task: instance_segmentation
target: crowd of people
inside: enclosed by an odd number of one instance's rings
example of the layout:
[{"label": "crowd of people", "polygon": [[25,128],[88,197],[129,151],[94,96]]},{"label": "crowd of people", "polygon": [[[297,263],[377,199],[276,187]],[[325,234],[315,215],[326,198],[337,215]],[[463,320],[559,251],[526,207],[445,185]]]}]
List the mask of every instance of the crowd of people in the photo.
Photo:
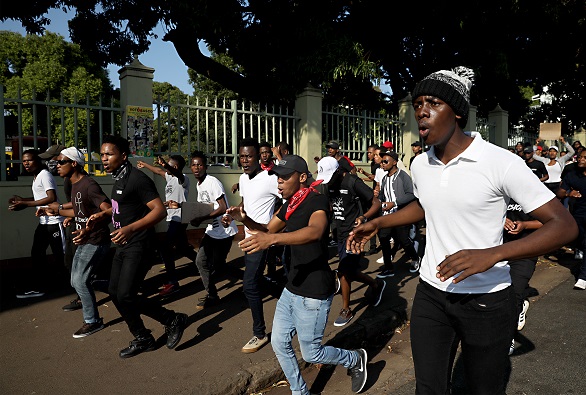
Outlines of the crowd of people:
[{"label": "crowd of people", "polygon": [[[416,84],[412,99],[421,139],[411,145],[413,153],[408,170],[390,141],[367,147],[370,169],[358,168],[343,152],[339,141],[326,143],[327,156],[314,158],[317,170],[312,172],[305,158],[292,154],[287,143],[270,144],[252,139],[239,140],[238,159],[243,173],[230,190],[242,197],[239,205],[230,207],[222,181],[207,173],[208,161],[202,151],[192,153],[188,163],[182,156],[158,157],[155,165],[139,160],[132,166],[128,141],[118,136],[105,136],[100,151],[103,167],[115,180],[109,197],[83,169],[86,159],[76,147],[52,146],[43,154],[27,149],[22,156],[24,169],[33,175],[33,198],[12,197],[8,203],[11,211],[35,206],[39,222],[33,238],[32,260],[41,274],[47,247],[51,246],[55,259],[64,261],[77,295],[63,310],[82,310],[83,326],[72,335],[81,339],[105,328],[96,304],[92,275],[115,244],[107,290],[134,339],[118,354],[125,359],[155,348],[155,339],[140,317],[145,314],[164,325],[169,349],[177,347],[188,324],[188,315],[164,308],[158,300],[145,297],[138,291],[149,270],[159,259],[164,263],[166,280],[159,294],[166,297],[180,290],[175,270],[175,255],[181,254],[196,264],[206,295],[197,302],[197,310],[222,304],[215,283],[226,274],[226,261],[240,222],[244,227],[244,239],[237,244],[244,254],[243,290],[252,314],[251,338],[242,346],[242,353],[254,353],[270,342],[293,394],[308,394],[291,341],[297,335],[303,360],[311,363],[341,365],[349,370],[353,392],[361,392],[366,382],[368,354],[364,349],[348,350],[321,344],[333,298],[340,292],[343,306],[333,325],[345,326],[355,317],[350,302],[353,282],[366,283],[365,301],[377,307],[383,298],[387,278],[402,270],[420,276],[411,314],[411,334],[417,393],[448,393],[456,348],[461,346],[470,393],[504,394],[506,356],[514,351],[515,331],[524,329],[529,302],[526,294],[539,255],[570,245],[582,263],[574,288],[586,290],[585,226],[586,222],[586,152],[578,141],[572,146],[559,137],[566,150],[562,156],[557,146],[543,148],[543,141],[515,146],[512,153],[484,141],[478,133],[465,132],[473,73],[464,67],[435,72]],[[189,220],[193,226],[206,226],[197,252],[189,245],[181,207],[191,200],[209,206],[209,211]],[[283,285],[269,333],[263,309],[263,283],[268,278]],[[19,299],[44,295],[34,275],[19,284]],[[376,278],[361,271],[361,256],[381,253]],[[67,202],[59,203],[51,166],[64,181]],[[165,179],[165,200],[161,198],[146,170]],[[165,218],[168,224],[163,242],[157,242],[154,226]],[[187,163],[195,179],[197,196],[189,199],[190,177],[182,172]],[[335,246],[338,259],[336,271],[330,266],[329,248]],[[283,278],[276,278],[275,265],[281,261]],[[405,259],[395,260],[400,247]]]}]

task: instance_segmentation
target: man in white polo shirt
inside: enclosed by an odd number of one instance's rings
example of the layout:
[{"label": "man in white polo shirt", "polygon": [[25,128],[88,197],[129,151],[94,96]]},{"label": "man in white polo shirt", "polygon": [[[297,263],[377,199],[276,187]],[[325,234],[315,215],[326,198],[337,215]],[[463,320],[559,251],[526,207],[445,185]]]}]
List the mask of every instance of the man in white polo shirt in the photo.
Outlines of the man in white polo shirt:
[{"label": "man in white polo shirt", "polygon": [[[456,347],[460,342],[469,394],[504,394],[506,370],[509,347],[517,321],[515,298],[507,261],[544,254],[562,246],[577,237],[577,228],[570,215],[553,195],[532,173],[522,160],[503,149],[484,141],[478,133],[465,133],[473,74],[471,69],[459,67],[451,71],[443,70],[430,75],[416,85],[413,95],[413,105],[421,139],[432,149],[414,159],[412,169],[416,201],[395,213],[380,217],[357,227],[348,239],[347,248],[359,251],[378,229],[414,223],[425,218],[427,225],[427,242],[411,316],[411,334],[417,393],[448,394]],[[526,237],[503,244],[503,228],[509,199],[516,201],[521,207],[544,225]]]},{"label": "man in white polo shirt", "polygon": [[[241,141],[239,151],[239,159],[243,172],[239,180],[240,194],[242,198],[241,204],[247,216],[255,222],[264,225],[268,224],[272,218],[275,209],[275,205],[281,198],[279,194],[277,183],[277,177],[262,169],[259,162],[260,152],[259,144],[256,140],[247,138]],[[267,250],[263,250],[252,253],[245,253],[244,259],[245,263],[245,268],[243,280],[243,291],[250,305],[253,321],[253,336],[241,350],[245,353],[251,353],[255,352],[268,343],[260,284],[262,280],[267,257]],[[224,215],[223,222],[225,227],[231,221],[231,217]]]}]

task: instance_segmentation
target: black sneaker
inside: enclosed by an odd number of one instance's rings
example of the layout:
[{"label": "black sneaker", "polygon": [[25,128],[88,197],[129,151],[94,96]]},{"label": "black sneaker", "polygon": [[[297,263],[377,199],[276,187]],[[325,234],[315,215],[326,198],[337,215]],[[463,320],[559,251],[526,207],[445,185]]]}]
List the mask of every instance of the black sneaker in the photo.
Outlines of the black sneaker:
[{"label": "black sneaker", "polygon": [[369,286],[365,293],[365,297],[367,298],[369,304],[375,307],[378,306],[382,298],[383,293],[386,286],[386,282],[379,278],[375,279],[377,286],[376,291],[373,286]]},{"label": "black sneaker", "polygon": [[170,326],[165,326],[165,331],[167,335],[167,348],[171,349],[175,348],[180,341],[187,323],[188,316],[183,313],[178,313]]},{"label": "black sneaker", "polygon": [[82,304],[80,299],[78,298],[77,298],[73,300],[68,304],[62,307],[62,310],[65,311],[73,311],[78,310],[82,308]]},{"label": "black sneaker", "polygon": [[355,366],[349,369],[349,374],[351,377],[352,387],[352,391],[356,393],[361,392],[365,385],[367,380],[367,352],[363,349],[354,350],[359,354],[359,359]]},{"label": "black sneaker", "polygon": [[120,351],[119,356],[122,358],[129,358],[137,355],[141,353],[154,350],[156,342],[153,336],[149,334],[149,335],[143,337],[137,338],[131,341],[128,347]]},{"label": "black sneaker", "polygon": [[392,277],[396,274],[395,273],[393,269],[385,269],[375,276],[378,278],[383,278]]},{"label": "black sneaker", "polygon": [[94,323],[84,323],[82,327],[77,331],[73,334],[73,338],[82,338],[88,336],[101,330],[105,327],[101,318],[98,322]]},{"label": "black sneaker", "polygon": [[199,299],[199,303],[195,306],[197,310],[201,310],[215,306],[220,303],[220,298],[216,296],[217,297],[213,297],[209,295],[207,295],[204,297]]}]

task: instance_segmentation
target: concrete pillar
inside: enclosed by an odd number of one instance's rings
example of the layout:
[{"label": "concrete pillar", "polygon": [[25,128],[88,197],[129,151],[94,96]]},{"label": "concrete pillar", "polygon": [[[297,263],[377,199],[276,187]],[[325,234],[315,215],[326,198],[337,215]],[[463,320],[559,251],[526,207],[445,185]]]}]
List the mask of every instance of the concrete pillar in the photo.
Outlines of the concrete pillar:
[{"label": "concrete pillar", "polygon": [[488,119],[490,125],[495,125],[494,132],[494,140],[492,134],[492,127],[491,132],[490,141],[494,144],[503,148],[508,149],[508,137],[509,127],[508,116],[508,112],[504,110],[498,104],[493,110],[489,112]]},{"label": "concrete pillar", "polygon": [[475,106],[470,105],[467,123],[464,129],[466,131],[476,131],[477,119],[477,107]]},{"label": "concrete pillar", "polygon": [[152,89],[153,89],[154,69],[143,65],[136,56],[133,61],[119,70],[121,106],[122,111],[122,137],[127,138],[127,120],[126,107],[129,105],[135,106],[152,107],[153,97]]},{"label": "concrete pillar", "polygon": [[322,99],[323,95],[321,90],[308,86],[297,97],[295,104],[296,115],[301,119],[298,122],[298,138],[294,145],[294,152],[298,155],[306,159],[311,170],[312,167],[312,161],[314,157],[321,157],[322,137]]},{"label": "concrete pillar", "polygon": [[408,164],[413,154],[411,147],[412,142],[419,141],[419,129],[415,117],[415,112],[412,105],[412,97],[410,93],[407,96],[399,101],[399,120],[402,124],[401,128],[402,134],[402,146],[401,148],[403,152],[398,154],[403,154],[403,163]]}]

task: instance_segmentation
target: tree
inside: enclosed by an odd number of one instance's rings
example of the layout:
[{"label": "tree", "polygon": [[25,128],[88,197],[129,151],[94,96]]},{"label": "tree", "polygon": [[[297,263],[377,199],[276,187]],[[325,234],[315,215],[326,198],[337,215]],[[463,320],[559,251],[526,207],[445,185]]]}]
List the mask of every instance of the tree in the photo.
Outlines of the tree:
[{"label": "tree", "polygon": [[[91,104],[97,104],[100,96],[111,93],[112,87],[106,71],[89,60],[80,49],[79,45],[66,42],[63,37],[46,31],[42,36],[32,35],[23,36],[17,33],[0,31],[0,84],[5,86],[5,97],[12,98],[21,97],[27,99],[35,98],[44,101],[59,102],[62,98],[65,103],[85,103],[89,99]],[[64,121],[65,139],[61,139],[61,112],[53,108],[50,114],[50,125],[47,124],[47,117],[38,114],[35,126],[31,108],[25,106],[22,113],[22,129],[26,135],[31,135],[35,127],[39,136],[47,136],[49,127],[59,141],[66,145],[75,145],[86,148],[87,134],[87,120],[89,116],[91,127],[94,122],[94,114],[83,109],[65,108],[63,115]],[[7,107],[16,117],[16,110],[9,105]],[[77,141],[75,141],[75,131],[76,127],[78,131]]]},{"label": "tree", "polygon": [[[518,87],[532,86],[536,91],[549,84],[558,83],[567,88],[576,81],[586,81],[584,42],[586,11],[582,0],[497,0],[489,2],[478,0],[440,2],[427,0],[402,4],[400,11],[395,3],[370,0],[188,0],[143,0],[137,8],[135,0],[45,0],[34,2],[33,7],[18,1],[5,4],[2,19],[19,19],[30,32],[41,32],[46,11],[53,7],[67,7],[76,9],[76,15],[70,22],[72,39],[90,50],[92,58],[104,65],[109,62],[121,65],[148,48],[153,28],[160,22],[166,29],[165,40],[172,42],[184,63],[198,73],[247,98],[255,100],[289,100],[309,83],[324,90],[332,100],[348,104],[379,105],[384,98],[372,89],[373,81],[382,78],[392,87],[394,101],[401,99],[413,89],[415,82],[434,71],[460,65],[471,67],[477,72],[477,83],[472,99],[484,115],[498,104],[507,109],[514,122],[527,112],[528,104]],[[203,39],[215,54],[227,54],[243,71],[235,71],[201,52],[197,44]],[[584,123],[583,111],[562,114],[574,124]],[[584,100],[584,85],[580,84],[572,92],[578,100]]]}]

